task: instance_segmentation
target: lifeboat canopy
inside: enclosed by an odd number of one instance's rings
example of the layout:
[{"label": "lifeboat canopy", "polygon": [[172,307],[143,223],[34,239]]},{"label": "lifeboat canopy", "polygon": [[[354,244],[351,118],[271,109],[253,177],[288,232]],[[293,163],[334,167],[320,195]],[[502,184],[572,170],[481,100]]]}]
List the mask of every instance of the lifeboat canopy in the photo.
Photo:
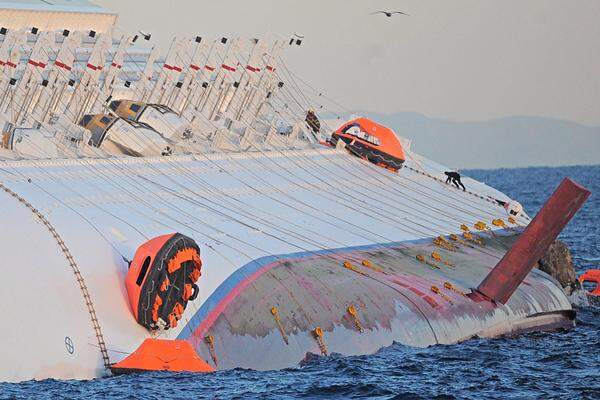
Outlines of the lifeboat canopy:
[{"label": "lifeboat canopy", "polygon": [[393,130],[369,119],[361,117],[347,122],[335,131],[332,135],[332,144],[337,145],[340,140],[345,144],[346,149],[356,156],[367,160],[375,164],[386,168],[395,171],[400,169],[405,160],[405,156],[403,148],[397,136]]}]

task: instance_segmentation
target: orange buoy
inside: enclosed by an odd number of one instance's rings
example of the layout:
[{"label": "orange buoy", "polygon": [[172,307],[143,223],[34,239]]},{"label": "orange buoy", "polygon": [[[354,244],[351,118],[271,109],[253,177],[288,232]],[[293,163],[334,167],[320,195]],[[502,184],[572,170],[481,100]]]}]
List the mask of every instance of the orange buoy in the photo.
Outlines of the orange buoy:
[{"label": "orange buoy", "polygon": [[197,297],[198,289],[196,283],[201,275],[201,262],[199,248],[194,240],[178,233],[156,237],[141,245],[138,249],[131,263],[126,279],[126,286],[130,303],[135,319],[143,326],[151,330],[175,328],[189,301],[193,301]]},{"label": "orange buoy", "polygon": [[591,269],[593,270],[588,270],[578,278],[582,286],[584,282],[591,282],[596,284],[596,288],[588,292],[588,294],[594,296],[600,296],[600,270]]},{"label": "orange buoy", "polygon": [[212,372],[216,370],[199,357],[190,343],[184,340],[174,340],[156,339],[148,338],[140,345],[136,351],[118,363],[111,365],[110,369],[115,374],[123,374],[146,371],[198,372]]}]

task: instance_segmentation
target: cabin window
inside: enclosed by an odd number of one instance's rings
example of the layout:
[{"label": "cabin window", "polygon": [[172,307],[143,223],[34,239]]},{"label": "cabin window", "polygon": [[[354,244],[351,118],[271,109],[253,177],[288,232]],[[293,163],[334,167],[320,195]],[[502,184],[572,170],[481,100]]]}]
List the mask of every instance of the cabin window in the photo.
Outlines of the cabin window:
[{"label": "cabin window", "polygon": [[146,257],[143,263],[137,278],[136,283],[139,286],[141,286],[143,282],[149,267],[150,266],[151,258],[149,255],[148,257]]},{"label": "cabin window", "polygon": [[109,117],[105,116],[103,116],[100,120],[99,122],[102,124],[106,125],[110,123],[111,121],[111,119]]},{"label": "cabin window", "polygon": [[109,107],[112,111],[116,112],[121,103],[121,101],[112,101]]},{"label": "cabin window", "polygon": [[85,127],[86,126],[89,124],[92,118],[92,116],[90,115],[84,115],[80,122],[80,125]]},{"label": "cabin window", "polygon": [[142,107],[138,104],[134,104],[136,103],[132,104],[131,103],[130,110],[133,112],[137,113],[141,108]]}]

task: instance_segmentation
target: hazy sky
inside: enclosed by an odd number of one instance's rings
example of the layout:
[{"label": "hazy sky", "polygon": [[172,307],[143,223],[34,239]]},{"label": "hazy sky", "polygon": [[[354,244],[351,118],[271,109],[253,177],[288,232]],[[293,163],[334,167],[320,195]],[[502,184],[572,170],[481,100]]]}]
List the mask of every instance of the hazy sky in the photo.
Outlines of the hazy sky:
[{"label": "hazy sky", "polygon": [[[293,71],[351,109],[382,112],[415,111],[434,117],[456,120],[479,120],[510,115],[531,115],[573,120],[587,125],[600,126],[600,0],[316,0],[243,0],[174,0],[170,1],[114,0],[92,0],[120,14],[120,26],[130,30],[146,29],[160,42],[179,34],[217,36],[221,34],[251,36],[272,32],[289,36],[293,31],[305,36],[304,45],[290,49],[285,56]],[[373,10],[402,10],[412,15],[389,18],[369,15]]]}]

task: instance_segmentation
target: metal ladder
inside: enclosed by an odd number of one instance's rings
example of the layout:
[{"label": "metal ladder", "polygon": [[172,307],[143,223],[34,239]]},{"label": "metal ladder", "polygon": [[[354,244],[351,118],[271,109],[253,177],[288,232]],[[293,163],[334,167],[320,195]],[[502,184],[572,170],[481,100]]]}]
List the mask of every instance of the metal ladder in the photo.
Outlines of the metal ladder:
[{"label": "metal ladder", "polygon": [[105,342],[92,300],[85,281],[75,260],[70,251],[61,237],[49,221],[35,208],[25,199],[0,182],[0,188],[31,210],[34,215],[44,224],[51,234],[60,248],[72,269],[78,283],[91,319],[92,325],[102,357],[105,368],[109,368],[111,364],[109,358]]}]

